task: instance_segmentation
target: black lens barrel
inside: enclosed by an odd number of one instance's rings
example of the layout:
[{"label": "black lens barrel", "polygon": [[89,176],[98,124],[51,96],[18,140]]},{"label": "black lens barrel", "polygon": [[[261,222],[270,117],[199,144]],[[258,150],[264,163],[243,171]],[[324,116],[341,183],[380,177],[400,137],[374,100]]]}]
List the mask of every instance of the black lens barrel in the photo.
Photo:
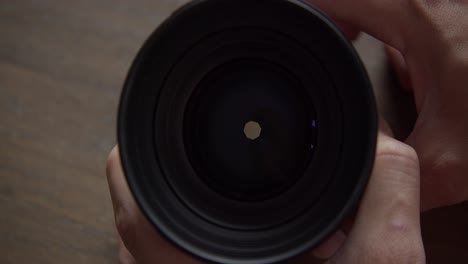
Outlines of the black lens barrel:
[{"label": "black lens barrel", "polygon": [[[313,7],[300,0],[200,0],[191,2],[174,13],[148,39],[137,56],[129,72],[121,97],[118,121],[118,139],[123,168],[130,188],[142,211],[159,232],[177,247],[209,262],[235,264],[283,262],[317,245],[330,235],[356,206],[367,183],[373,164],[377,133],[377,118],[375,101],[367,74],[352,45],[326,16]],[[247,136],[245,128],[251,124],[257,131],[254,137]]]}]

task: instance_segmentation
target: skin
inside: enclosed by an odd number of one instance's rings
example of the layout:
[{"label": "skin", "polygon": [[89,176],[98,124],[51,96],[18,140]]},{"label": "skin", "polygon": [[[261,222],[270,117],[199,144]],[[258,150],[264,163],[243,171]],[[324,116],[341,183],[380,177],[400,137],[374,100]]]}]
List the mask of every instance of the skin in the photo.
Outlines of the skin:
[{"label": "skin", "polygon": [[[404,143],[392,138],[388,128],[381,122],[382,128],[379,136],[376,158],[373,173],[351,228],[347,235],[341,231],[333,235],[321,246],[292,262],[298,264],[310,262],[312,256],[326,259],[328,263],[426,263],[420,228],[420,211],[454,204],[468,200],[468,121],[465,116],[468,111],[468,15],[468,0],[309,0],[336,20],[351,39],[360,31],[365,31],[387,44],[387,53],[404,87],[413,91],[418,112],[418,119],[411,134]],[[107,165],[107,176],[115,214],[116,225],[121,239],[120,260],[122,264],[139,263],[202,263],[175,248],[162,238],[147,221],[134,201],[125,181],[116,147],[110,154]]]},{"label": "skin", "polygon": [[421,174],[421,207],[423,211],[439,207],[451,205],[468,200],[468,124],[466,116],[468,109],[468,37],[468,0],[365,0],[361,1],[347,0],[309,0],[339,22],[347,25],[347,27],[365,31],[387,44],[387,53],[397,72],[403,85],[413,91],[418,114],[418,119],[411,134],[405,142],[416,150],[420,158]]},{"label": "skin", "polygon": [[[424,263],[424,252],[421,235],[419,214],[420,210],[419,200],[420,192],[419,165],[416,152],[406,144],[397,141],[384,133],[380,133],[378,143],[375,165],[369,184],[362,201],[351,232],[346,240],[344,235],[341,231],[334,235],[320,247],[293,262],[298,264],[307,263],[313,257],[328,259],[329,263]],[[121,244],[119,256],[121,264],[146,263],[182,263],[193,264],[202,262],[189,256],[175,248],[162,238],[145,218],[134,201],[126,184],[120,161],[117,146],[109,156],[107,173],[114,209],[117,229],[121,238]],[[386,243],[381,243],[384,236]]]}]

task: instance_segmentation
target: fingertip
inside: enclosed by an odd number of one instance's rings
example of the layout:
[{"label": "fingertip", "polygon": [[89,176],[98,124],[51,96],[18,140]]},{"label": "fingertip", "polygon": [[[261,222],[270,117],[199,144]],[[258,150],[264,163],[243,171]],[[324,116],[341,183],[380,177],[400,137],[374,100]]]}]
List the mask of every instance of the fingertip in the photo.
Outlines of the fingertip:
[{"label": "fingertip", "polygon": [[125,208],[132,211],[135,206],[133,199],[133,197],[127,184],[121,163],[119,153],[118,146],[115,146],[110,153],[108,157],[107,163],[107,167],[106,171],[109,190],[114,210],[116,214],[122,209],[120,208]]},{"label": "fingertip", "polygon": [[136,261],[132,255],[126,247],[122,240],[120,238],[119,245],[119,263],[122,264],[136,264]]},{"label": "fingertip", "polygon": [[107,158],[106,165],[106,175],[109,176],[112,172],[113,169],[120,166],[120,161],[118,145],[115,145],[110,152]]},{"label": "fingertip", "polygon": [[394,136],[393,130],[391,128],[388,122],[380,115],[379,116],[379,132],[380,132],[387,136],[392,137]]},{"label": "fingertip", "polygon": [[[391,156],[400,160],[395,163],[385,163],[380,167],[398,167],[403,164],[407,163],[411,163],[411,167],[419,168],[419,160],[418,155],[414,148],[407,144],[393,138],[393,137],[386,135],[382,135],[379,139],[378,145],[376,153],[376,161],[381,157],[387,156]],[[374,173],[377,168],[374,168]]]},{"label": "fingertip", "polygon": [[346,23],[337,22],[337,25],[338,27],[347,38],[348,40],[353,41],[357,40],[358,36],[359,37],[361,32],[358,28],[353,26]]},{"label": "fingertip", "polygon": [[412,89],[411,80],[410,75],[408,71],[408,67],[404,58],[400,51],[388,45],[385,45],[385,52],[388,60],[401,86],[404,90],[411,91]]},{"label": "fingertip", "polygon": [[339,230],[331,236],[323,243],[312,251],[313,256],[319,259],[323,259],[323,260],[331,258],[338,250],[342,245],[345,241],[346,237],[345,233],[341,230]]},{"label": "fingertip", "polygon": [[[408,27],[407,24],[411,21],[412,17],[407,15],[407,10],[401,7],[405,1],[365,1],[343,0],[337,0],[333,1],[327,0],[307,0],[307,2],[317,7],[338,21],[345,22],[352,25],[384,42],[392,45],[400,50],[405,50],[406,45],[404,36]],[[386,26],[390,23],[392,26]]]},{"label": "fingertip", "polygon": [[347,236],[349,235],[354,225],[355,220],[357,215],[357,210],[344,219],[340,227],[341,230],[341,232],[342,230],[346,237]]},{"label": "fingertip", "polygon": [[355,227],[353,231],[360,236],[369,237],[372,232],[379,234],[383,229],[383,233],[389,230],[388,226],[393,227],[394,219],[396,219],[409,227],[409,229],[416,230],[419,224],[419,220],[420,202],[419,198],[420,192],[419,164],[417,155],[413,148],[384,134],[380,134],[379,139],[374,167],[372,175],[360,205]]}]

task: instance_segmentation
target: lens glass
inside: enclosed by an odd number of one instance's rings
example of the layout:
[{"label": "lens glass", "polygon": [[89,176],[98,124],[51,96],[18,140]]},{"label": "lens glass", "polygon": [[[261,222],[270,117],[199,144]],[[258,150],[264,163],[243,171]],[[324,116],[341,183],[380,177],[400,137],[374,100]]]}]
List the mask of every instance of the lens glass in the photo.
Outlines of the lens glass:
[{"label": "lens glass", "polygon": [[252,59],[241,59],[224,64],[207,74],[197,86],[186,107],[184,119],[184,145],[191,164],[198,175],[211,188],[219,193],[232,199],[244,201],[258,201],[272,198],[289,189],[303,174],[312,157],[316,146],[317,120],[311,98],[293,74],[282,67],[267,61]]}]

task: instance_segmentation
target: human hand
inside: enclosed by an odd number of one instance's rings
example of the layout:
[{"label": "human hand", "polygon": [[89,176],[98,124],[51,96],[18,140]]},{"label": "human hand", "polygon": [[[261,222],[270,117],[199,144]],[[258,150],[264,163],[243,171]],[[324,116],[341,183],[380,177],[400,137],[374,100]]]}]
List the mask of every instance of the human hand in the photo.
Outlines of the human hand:
[{"label": "human hand", "polygon": [[[309,263],[311,254],[323,258],[331,257],[328,263],[424,263],[424,251],[420,232],[419,213],[419,167],[417,155],[412,148],[381,133],[379,137],[374,169],[367,189],[361,203],[353,228],[345,242],[343,233],[337,233],[316,250],[291,263]],[[121,239],[120,260],[121,264],[141,263],[185,263],[189,264],[202,263],[174,247],[159,234],[143,215],[134,200],[126,183],[122,169],[117,147],[110,154],[107,165],[107,176],[114,209],[116,225]]]},{"label": "human hand", "polygon": [[148,221],[140,210],[133,197],[128,187],[121,164],[117,146],[111,152],[108,158],[106,171],[113,207],[116,227],[120,238],[119,261],[122,264],[140,264],[151,263],[170,264],[174,263],[195,264],[202,263],[174,247],[162,237]]},{"label": "human hand", "polygon": [[319,7],[339,22],[353,26],[378,38],[389,46],[388,53],[392,62],[396,65],[397,71],[407,85],[412,88],[418,113],[418,118],[413,130],[406,142],[416,150],[420,158],[421,174],[421,209],[425,210],[454,204],[468,200],[468,124],[467,120],[468,104],[468,0],[364,0],[360,1],[350,0],[307,0],[311,3]]}]

